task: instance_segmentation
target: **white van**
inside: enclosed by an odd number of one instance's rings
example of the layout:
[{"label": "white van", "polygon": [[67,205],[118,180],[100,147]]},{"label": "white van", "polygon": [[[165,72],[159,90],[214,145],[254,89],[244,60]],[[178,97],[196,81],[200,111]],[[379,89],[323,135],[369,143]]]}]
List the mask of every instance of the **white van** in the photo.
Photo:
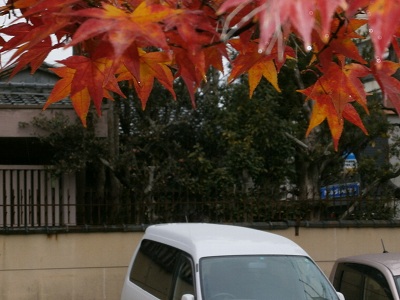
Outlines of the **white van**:
[{"label": "white van", "polygon": [[281,236],[243,227],[226,225],[183,223],[181,224],[171,224],[155,225],[148,227],[140,244],[133,255],[124,283],[121,300],[152,300],[156,299],[169,300],[223,300],[227,299],[256,300],[344,300],[343,295],[337,293],[320,269],[303,249],[293,242]]}]

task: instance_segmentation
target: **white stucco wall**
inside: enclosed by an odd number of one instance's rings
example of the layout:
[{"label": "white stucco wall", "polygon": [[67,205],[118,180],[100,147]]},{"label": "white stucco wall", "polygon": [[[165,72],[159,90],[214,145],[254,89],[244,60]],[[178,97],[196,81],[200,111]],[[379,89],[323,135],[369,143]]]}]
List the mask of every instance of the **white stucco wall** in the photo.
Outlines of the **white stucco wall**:
[{"label": "white stucco wall", "polygon": [[[132,254],[142,235],[142,232],[128,232],[124,233],[76,233],[47,235],[43,234],[0,235],[0,300],[14,300],[95,299],[119,300],[124,277]],[[339,257],[364,253],[371,253],[382,252],[381,240],[384,241],[386,249],[391,252],[400,252],[400,228],[311,228],[301,227],[298,235],[294,234],[296,230],[292,227],[284,230],[274,230],[273,232],[287,237],[302,246],[316,261],[325,273],[329,275],[334,260]]]}]

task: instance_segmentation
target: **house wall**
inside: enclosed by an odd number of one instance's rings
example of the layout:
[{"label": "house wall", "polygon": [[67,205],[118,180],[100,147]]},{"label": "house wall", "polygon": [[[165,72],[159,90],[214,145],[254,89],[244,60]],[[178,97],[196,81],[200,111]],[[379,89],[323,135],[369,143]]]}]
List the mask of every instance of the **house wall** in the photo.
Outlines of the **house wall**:
[{"label": "house wall", "polygon": [[[117,233],[75,233],[46,235],[42,234],[10,235],[0,235],[0,300],[24,300],[83,299],[96,299],[118,300],[120,296],[124,276],[132,254],[143,233],[139,232]],[[382,252],[382,239],[387,250],[391,252],[400,252],[400,228],[314,228],[300,227],[297,236],[294,226],[287,229],[269,231],[285,236],[299,244],[313,257],[324,272],[328,275],[335,259],[339,257],[364,253]]]},{"label": "house wall", "polygon": [[[77,117],[71,102],[64,100],[50,105],[44,112],[43,107],[55,84],[58,82],[59,78],[50,68],[55,66],[44,63],[33,75],[29,67],[25,68],[10,78],[9,77],[12,68],[0,72],[0,97],[0,111],[0,122],[1,126],[0,133],[0,137],[32,137],[33,132],[32,128],[20,128],[20,122],[30,123],[34,117],[43,114],[50,118],[54,116],[56,112],[61,112],[66,115],[70,116],[74,121]],[[108,105],[103,103],[102,108],[102,116],[96,124],[96,134],[99,138],[108,136],[107,125],[107,121]]]},{"label": "house wall", "polygon": [[[0,106],[0,116],[1,124],[0,137],[34,137],[37,130],[31,126],[23,127],[20,126],[21,122],[30,123],[34,117],[38,117],[40,115],[44,115],[48,118],[53,118],[57,112],[62,112],[65,116],[70,116],[72,120],[77,118],[76,112],[70,108],[54,108],[43,111],[41,107],[30,108],[26,106],[18,108],[14,106],[10,107]],[[99,137],[105,137],[108,135],[107,130],[107,110],[104,110],[102,116],[98,120],[96,127],[96,135]]]}]

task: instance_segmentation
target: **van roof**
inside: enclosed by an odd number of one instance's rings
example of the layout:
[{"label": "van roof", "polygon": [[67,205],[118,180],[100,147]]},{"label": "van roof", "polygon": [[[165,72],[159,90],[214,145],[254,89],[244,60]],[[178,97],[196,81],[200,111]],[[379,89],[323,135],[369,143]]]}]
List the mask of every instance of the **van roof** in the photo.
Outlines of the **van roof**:
[{"label": "van roof", "polygon": [[227,255],[251,255],[270,254],[309,256],[302,248],[292,241],[284,237],[263,231],[239,226],[203,223],[176,223],[172,224],[167,224],[153,225],[147,228],[144,238],[153,240],[173,246],[182,250],[192,255],[194,259],[199,259],[203,257]]}]

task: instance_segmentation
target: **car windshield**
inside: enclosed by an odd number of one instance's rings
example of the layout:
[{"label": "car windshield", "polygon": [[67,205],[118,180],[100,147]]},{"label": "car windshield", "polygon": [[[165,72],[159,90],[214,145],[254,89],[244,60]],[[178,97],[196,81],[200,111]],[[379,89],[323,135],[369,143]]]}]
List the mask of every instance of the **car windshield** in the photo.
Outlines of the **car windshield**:
[{"label": "car windshield", "polygon": [[337,300],[338,296],[323,274],[309,258],[300,256],[291,256],[273,255],[267,256],[259,255],[257,256],[238,256],[210,257],[201,259],[200,264],[201,290],[202,289],[203,300],[223,300],[227,299],[256,300]]}]

